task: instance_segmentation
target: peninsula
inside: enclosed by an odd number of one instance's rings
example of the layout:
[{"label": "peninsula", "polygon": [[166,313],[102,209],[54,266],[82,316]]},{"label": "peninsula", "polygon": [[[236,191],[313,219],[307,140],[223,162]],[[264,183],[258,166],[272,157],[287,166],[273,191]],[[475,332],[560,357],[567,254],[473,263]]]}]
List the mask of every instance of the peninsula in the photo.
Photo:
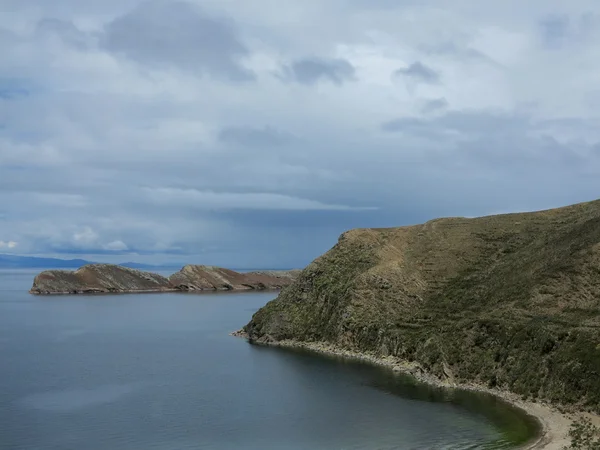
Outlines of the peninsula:
[{"label": "peninsula", "polygon": [[[250,322],[236,334],[247,337],[251,343],[286,346],[299,346],[328,353],[356,356],[412,373],[421,379],[443,385],[469,387],[507,394],[513,400],[560,406],[563,411],[600,413],[600,200],[551,210],[475,218],[444,218],[413,226],[381,229],[357,229],[343,233],[335,246],[304,269],[292,285],[254,314]],[[568,425],[545,424],[547,433],[565,436]]]},{"label": "peninsula", "polygon": [[242,273],[214,266],[188,265],[169,277],[165,277],[161,275],[112,264],[88,264],[74,271],[66,270],[50,270],[42,272],[35,277],[30,293],[35,294],[76,294],[109,293],[172,292],[193,291],[244,290],[269,290],[280,289],[290,284],[299,272],[295,270],[285,271],[262,271]]}]

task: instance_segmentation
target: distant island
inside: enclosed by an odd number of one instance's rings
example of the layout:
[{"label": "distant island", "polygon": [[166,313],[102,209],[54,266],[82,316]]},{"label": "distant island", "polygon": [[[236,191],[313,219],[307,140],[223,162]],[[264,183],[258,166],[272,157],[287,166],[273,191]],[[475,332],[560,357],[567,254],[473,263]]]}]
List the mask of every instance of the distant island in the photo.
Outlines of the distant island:
[{"label": "distant island", "polygon": [[[23,269],[27,268],[38,269],[59,268],[63,269],[78,268],[88,264],[93,264],[93,262],[81,259],[71,259],[67,260],[58,258],[51,258],[24,256],[5,254],[0,254],[0,269]],[[163,266],[152,265],[133,262],[125,262],[117,264],[121,266],[139,269],[156,269]]]},{"label": "distant island", "polygon": [[[565,439],[571,419],[554,408],[544,408],[544,404],[560,406],[561,411],[600,413],[600,200],[546,211],[473,218],[444,218],[413,226],[379,229],[357,229],[343,233],[335,246],[304,269],[291,286],[254,314],[250,322],[236,334],[247,337],[251,343],[304,348],[326,353],[356,357],[412,374],[430,383],[488,391],[507,398],[541,418],[545,428],[545,441],[552,440],[555,445]],[[579,435],[586,426],[585,417],[579,427]]]},{"label": "distant island", "polygon": [[42,295],[57,294],[129,293],[152,292],[175,292],[233,290],[237,291],[250,290],[266,290],[280,289],[292,283],[299,271],[295,270],[283,271],[258,271],[242,273],[227,269],[213,266],[193,265],[187,265],[178,272],[168,277],[118,265],[108,264],[87,264],[74,271],[68,270],[51,270],[43,271],[35,277],[30,293]]}]

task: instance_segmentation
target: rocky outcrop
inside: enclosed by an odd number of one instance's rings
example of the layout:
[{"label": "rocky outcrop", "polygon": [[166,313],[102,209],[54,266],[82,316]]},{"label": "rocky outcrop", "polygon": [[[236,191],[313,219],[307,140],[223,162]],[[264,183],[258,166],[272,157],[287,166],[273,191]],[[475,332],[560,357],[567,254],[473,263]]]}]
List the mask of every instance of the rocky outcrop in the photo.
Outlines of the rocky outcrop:
[{"label": "rocky outcrop", "polygon": [[35,277],[32,288],[30,292],[34,294],[68,294],[101,293],[144,292],[162,292],[175,290],[166,277],[152,273],[110,264],[88,264],[74,271],[62,270],[54,270],[44,271]]},{"label": "rocky outcrop", "polygon": [[359,229],[344,233],[334,247],[303,270],[295,282],[255,314],[241,332],[253,343],[275,344],[288,341],[328,346],[369,355],[406,361],[442,380],[450,378],[457,383],[475,383],[558,404],[600,411],[600,200],[546,211],[475,218],[454,218],[438,219],[416,226],[382,229]]},{"label": "rocky outcrop", "polygon": [[300,271],[267,271],[242,273],[227,269],[213,266],[197,265],[187,265],[180,271],[172,275],[169,279],[170,283],[179,290],[186,291],[225,290],[257,290],[280,289],[290,284]]},{"label": "rocky outcrop", "polygon": [[171,292],[180,291],[248,290],[280,289],[292,283],[299,271],[271,271],[240,273],[227,269],[211,266],[190,265],[168,278],[151,272],[146,272],[112,264],[91,264],[86,265],[75,271],[61,270],[53,270],[45,271],[36,276],[30,291],[33,294],[78,294],[103,293]]}]

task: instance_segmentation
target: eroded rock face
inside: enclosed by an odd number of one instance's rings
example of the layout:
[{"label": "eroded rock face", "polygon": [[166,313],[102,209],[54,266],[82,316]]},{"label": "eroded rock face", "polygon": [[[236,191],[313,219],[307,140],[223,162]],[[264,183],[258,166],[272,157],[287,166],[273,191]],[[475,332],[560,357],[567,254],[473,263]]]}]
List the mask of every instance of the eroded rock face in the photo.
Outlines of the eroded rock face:
[{"label": "eroded rock face", "polygon": [[255,290],[280,289],[292,283],[299,271],[268,271],[241,273],[228,269],[213,266],[195,265],[187,265],[180,271],[172,275],[169,279],[170,283],[179,290],[186,291],[225,290]]},{"label": "eroded rock face", "polygon": [[153,292],[174,291],[175,289],[166,277],[152,273],[110,264],[92,264],[86,265],[75,271],[61,270],[54,270],[44,271],[35,277],[31,293],[36,294],[71,294],[125,292]]},{"label": "eroded rock face", "polygon": [[137,270],[110,264],[90,264],[82,267],[76,271],[60,270],[53,270],[45,271],[36,276],[31,290],[31,294],[71,294],[104,293],[165,292],[174,291],[253,290],[280,289],[292,283],[299,271],[268,271],[241,273],[232,270],[211,266],[190,265],[186,266],[180,271],[168,278],[154,273]]}]

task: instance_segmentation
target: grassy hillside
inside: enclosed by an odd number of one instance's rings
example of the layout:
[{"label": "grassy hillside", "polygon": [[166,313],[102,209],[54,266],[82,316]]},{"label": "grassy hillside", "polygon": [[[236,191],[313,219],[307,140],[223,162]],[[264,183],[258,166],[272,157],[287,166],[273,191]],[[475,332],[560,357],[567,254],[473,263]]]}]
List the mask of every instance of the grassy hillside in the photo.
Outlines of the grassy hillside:
[{"label": "grassy hillside", "polygon": [[473,219],[459,218],[437,219],[418,226],[384,229],[359,229],[344,233],[334,247],[307,267],[294,284],[283,290],[279,297],[257,312],[245,329],[252,341],[259,343],[286,339],[325,342],[349,349],[394,356],[417,363],[425,370],[441,378],[481,383],[510,390],[522,395],[600,411],[600,200],[541,212],[501,215]]}]

